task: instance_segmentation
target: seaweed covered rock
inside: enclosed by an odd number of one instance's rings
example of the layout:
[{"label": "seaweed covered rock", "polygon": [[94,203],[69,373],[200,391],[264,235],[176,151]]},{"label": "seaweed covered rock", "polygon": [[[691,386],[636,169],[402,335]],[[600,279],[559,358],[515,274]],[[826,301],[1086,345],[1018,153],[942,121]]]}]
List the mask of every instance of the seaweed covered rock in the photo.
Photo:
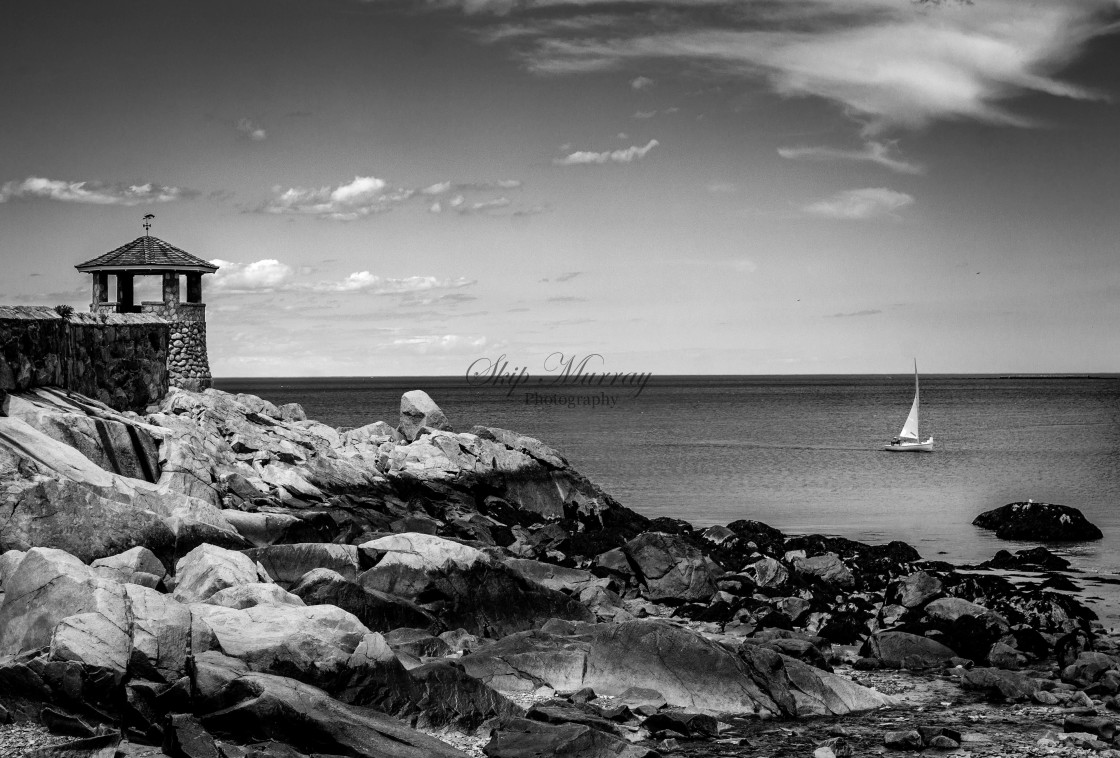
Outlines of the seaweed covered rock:
[{"label": "seaweed covered rock", "polygon": [[1012,540],[1026,540],[1046,542],[1102,540],[1103,535],[1099,528],[1087,520],[1079,509],[1068,506],[1028,501],[1012,503],[980,514],[972,523],[977,526],[995,531],[998,538]]}]

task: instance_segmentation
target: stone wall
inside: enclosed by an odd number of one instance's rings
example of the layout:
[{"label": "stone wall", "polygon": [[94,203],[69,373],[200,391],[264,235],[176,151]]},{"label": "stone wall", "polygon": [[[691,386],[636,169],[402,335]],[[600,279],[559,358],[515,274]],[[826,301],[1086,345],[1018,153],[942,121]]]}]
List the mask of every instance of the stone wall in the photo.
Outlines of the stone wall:
[{"label": "stone wall", "polygon": [[172,326],[165,319],[149,314],[92,314],[75,313],[65,320],[51,308],[43,306],[15,307],[0,306],[0,390],[24,390],[39,386],[58,386],[95,398],[119,410],[143,411],[145,407],[160,400],[167,393],[170,377],[169,360]]}]

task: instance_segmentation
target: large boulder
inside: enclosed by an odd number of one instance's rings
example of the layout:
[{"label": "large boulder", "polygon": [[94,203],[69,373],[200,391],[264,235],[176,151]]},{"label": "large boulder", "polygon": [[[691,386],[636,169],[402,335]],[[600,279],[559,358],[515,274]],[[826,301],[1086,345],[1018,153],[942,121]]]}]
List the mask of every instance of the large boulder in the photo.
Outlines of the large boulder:
[{"label": "large boulder", "polygon": [[793,561],[793,566],[796,572],[809,577],[813,577],[828,585],[846,589],[854,588],[855,580],[851,571],[844,563],[836,553],[828,552],[821,555],[803,558],[798,558]]},{"label": "large boulder", "polygon": [[[55,627],[66,617],[91,614],[105,617],[109,626],[127,630],[128,603],[124,585],[101,577],[74,556],[54,548],[31,548],[4,583],[5,594],[3,604],[0,608],[0,655],[12,655],[45,647],[50,644]],[[93,623],[87,619],[82,625],[89,626]]]},{"label": "large boulder", "polygon": [[1099,528],[1087,520],[1080,510],[1068,506],[1027,501],[1013,503],[982,513],[974,519],[973,524],[982,528],[994,530],[999,539],[1051,542],[1068,541],[1085,541],[1102,539],[1103,535]]},{"label": "large boulder", "polygon": [[896,604],[908,609],[918,608],[941,595],[943,591],[943,585],[937,577],[925,571],[918,571],[898,579],[889,585],[885,596],[887,604]]},{"label": "large boulder", "polygon": [[359,577],[359,583],[367,589],[398,596],[415,603],[435,616],[449,628],[461,627],[480,636],[502,637],[513,632],[538,627],[551,617],[582,621],[594,621],[594,615],[577,601],[562,593],[532,582],[479,550],[437,536],[415,533],[405,533],[385,537],[362,544],[359,548],[376,563]]},{"label": "large boulder", "polygon": [[405,439],[409,441],[415,440],[424,429],[445,430],[451,430],[451,426],[446,416],[436,403],[423,390],[412,390],[402,395],[400,407],[400,423],[398,429]]},{"label": "large boulder", "polygon": [[963,656],[979,661],[984,659],[992,644],[1010,632],[1010,625],[1003,616],[985,607],[959,597],[943,597],[930,602],[923,608],[928,626],[944,633],[944,642]]},{"label": "large boulder", "polygon": [[668,601],[685,602],[708,601],[717,590],[716,581],[723,573],[722,569],[704,556],[702,552],[678,536],[657,532],[646,532],[626,543],[624,550],[632,565],[640,573],[639,580],[645,584],[648,599],[654,602]]},{"label": "large boulder", "polygon": [[202,602],[217,592],[236,585],[256,583],[263,580],[254,561],[247,554],[204,543],[194,549],[176,563],[174,597],[183,602]]},{"label": "large boulder", "polygon": [[835,676],[754,645],[744,646],[739,654],[692,631],[657,620],[637,620],[620,624],[578,625],[571,633],[554,635],[538,631],[515,634],[461,659],[466,672],[503,691],[531,691],[544,682],[555,689],[570,691],[590,687],[600,694],[618,696],[633,688],[656,691],[670,705],[707,712],[784,715],[835,715],[889,705],[890,699]]},{"label": "large boulder", "polygon": [[525,578],[547,588],[577,595],[590,587],[608,587],[610,580],[598,577],[588,571],[566,567],[534,560],[517,558],[506,560],[505,564]]},{"label": "large boulder", "polygon": [[995,668],[973,668],[961,672],[961,689],[981,692],[990,700],[996,702],[1020,702],[1028,700],[1040,690],[1039,682],[1033,678],[1019,673]]},{"label": "large boulder", "polygon": [[746,574],[758,587],[767,588],[777,588],[785,585],[789,578],[789,572],[782,563],[770,556],[765,556],[746,567]]},{"label": "large boulder", "polygon": [[142,544],[163,557],[183,552],[204,541],[239,546],[245,543],[211,502],[171,490],[163,484],[121,475],[100,467],[75,448],[53,438],[17,418],[1,418],[0,423],[0,472],[4,472],[5,492],[0,504],[0,549],[26,549],[32,546],[61,548],[85,561],[112,555]]},{"label": "large boulder", "polygon": [[317,688],[288,678],[258,673],[247,673],[230,680],[213,699],[224,706],[201,716],[202,723],[210,732],[243,742],[271,739],[288,744],[305,753],[345,755],[354,758],[465,758],[465,754],[437,739],[414,730],[397,720],[372,709],[344,704]]},{"label": "large boulder", "polygon": [[135,583],[154,588],[165,577],[167,572],[162,563],[152,551],[142,546],[138,546],[122,553],[95,560],[91,566],[103,576],[120,582]]},{"label": "large boulder", "polygon": [[935,640],[922,636],[900,631],[884,631],[872,635],[867,641],[862,651],[863,656],[876,658],[889,668],[922,669],[942,667],[949,663],[951,659],[957,656],[956,652]]},{"label": "large boulder", "polygon": [[49,548],[32,548],[9,579],[4,603],[0,610],[0,655],[16,654],[48,647],[53,661],[69,661],[122,674],[127,670],[150,680],[172,682],[182,676],[191,650],[208,647],[210,638],[209,628],[185,606],[150,588],[131,583],[124,584],[105,578],[67,553]]},{"label": "large boulder", "polygon": [[291,593],[302,599],[306,605],[334,605],[353,614],[372,631],[384,632],[403,627],[418,627],[438,632],[444,626],[435,617],[409,600],[365,587],[355,581],[348,580],[340,574],[329,569],[315,569],[304,575],[298,583],[290,588]]},{"label": "large boulder", "polygon": [[218,648],[227,655],[243,661],[254,671],[279,674],[329,688],[335,687],[346,674],[356,649],[370,631],[353,615],[333,606],[259,605],[238,609],[203,603],[191,605],[191,610],[207,623],[213,634]]},{"label": "large boulder", "polygon": [[198,615],[166,595],[149,588],[128,583],[125,587],[129,604],[130,622],[130,669],[133,674],[151,680],[172,683],[184,674],[192,651],[208,647],[211,639],[210,629]]},{"label": "large boulder", "polygon": [[348,579],[355,579],[359,571],[358,548],[353,545],[345,545],[326,543],[301,543],[266,546],[245,551],[248,556],[262,565],[272,579],[286,587],[296,583],[305,573],[318,568],[326,568],[339,573]]},{"label": "large boulder", "polygon": [[163,554],[171,554],[177,538],[173,530],[159,514],[133,506],[123,497],[119,500],[109,498],[79,483],[64,479],[44,479],[3,500],[0,504],[0,549],[26,549],[37,546],[60,548],[84,560],[90,560],[115,554],[139,545],[147,546]]},{"label": "large boulder", "polygon": [[523,712],[521,707],[481,681],[467,674],[452,661],[430,661],[410,670],[412,703],[402,715],[415,717],[419,726],[440,727],[450,725],[469,731],[475,730],[486,720],[497,717],[521,716]]},{"label": "large boulder", "polygon": [[228,587],[213,594],[205,602],[212,605],[216,605],[241,610],[259,605],[283,605],[302,606],[306,605],[301,598],[285,590],[275,583],[240,584]]}]

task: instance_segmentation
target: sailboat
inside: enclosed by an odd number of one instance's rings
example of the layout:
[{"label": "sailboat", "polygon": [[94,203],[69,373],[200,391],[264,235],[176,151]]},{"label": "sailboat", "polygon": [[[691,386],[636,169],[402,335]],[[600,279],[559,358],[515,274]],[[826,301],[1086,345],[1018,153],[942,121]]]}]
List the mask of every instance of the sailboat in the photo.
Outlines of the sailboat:
[{"label": "sailboat", "polygon": [[918,373],[915,359],[914,367],[915,373],[915,394],[909,414],[900,433],[890,444],[883,446],[883,450],[894,452],[933,452],[933,437],[931,436],[924,441],[920,441],[919,430],[919,390]]}]

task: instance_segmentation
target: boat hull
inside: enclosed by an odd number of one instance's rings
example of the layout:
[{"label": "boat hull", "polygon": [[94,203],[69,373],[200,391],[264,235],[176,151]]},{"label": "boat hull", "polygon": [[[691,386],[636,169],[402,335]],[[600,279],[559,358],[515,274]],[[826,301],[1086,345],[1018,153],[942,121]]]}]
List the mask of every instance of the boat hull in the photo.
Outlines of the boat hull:
[{"label": "boat hull", "polygon": [[882,447],[882,450],[892,452],[933,452],[933,439],[932,437],[923,442],[889,444]]}]

